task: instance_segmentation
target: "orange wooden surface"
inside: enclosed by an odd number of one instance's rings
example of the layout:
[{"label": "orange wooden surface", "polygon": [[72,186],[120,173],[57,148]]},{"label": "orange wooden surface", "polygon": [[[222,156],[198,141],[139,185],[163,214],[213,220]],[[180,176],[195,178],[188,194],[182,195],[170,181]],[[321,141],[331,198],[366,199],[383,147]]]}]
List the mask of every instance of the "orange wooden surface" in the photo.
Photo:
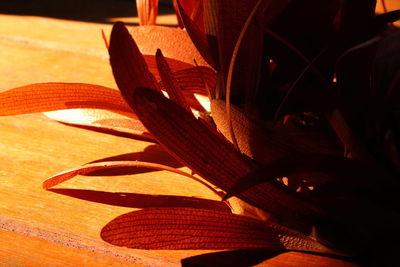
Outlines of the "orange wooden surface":
[{"label": "orange wooden surface", "polygon": [[[57,187],[68,190],[53,192],[41,189],[42,181],[58,172],[90,162],[116,156],[131,160],[167,161],[173,164],[177,164],[155,144],[68,126],[50,120],[41,114],[30,114],[11,117],[0,117],[0,265],[35,265],[39,263],[47,265],[94,265],[99,266],[135,264],[157,266],[170,266],[179,265],[182,258],[204,253],[204,251],[145,251],[114,247],[103,242],[99,236],[102,227],[117,216],[135,209],[101,203],[97,201],[80,199],[79,190],[87,190],[86,193],[107,197],[109,193],[114,193],[123,198],[124,194],[158,194],[191,196],[216,199],[214,195],[202,185],[175,174],[157,171],[115,176],[104,175],[99,177],[78,177]],[[89,23],[31,16],[0,15],[0,90],[38,82],[83,82],[115,87],[100,31],[102,29],[109,35],[111,24]],[[272,266],[289,266],[303,255],[293,252],[280,255],[266,262]],[[324,261],[318,256],[310,256],[308,266],[337,266],[344,263],[334,260]],[[75,194],[74,198],[66,194]]]}]

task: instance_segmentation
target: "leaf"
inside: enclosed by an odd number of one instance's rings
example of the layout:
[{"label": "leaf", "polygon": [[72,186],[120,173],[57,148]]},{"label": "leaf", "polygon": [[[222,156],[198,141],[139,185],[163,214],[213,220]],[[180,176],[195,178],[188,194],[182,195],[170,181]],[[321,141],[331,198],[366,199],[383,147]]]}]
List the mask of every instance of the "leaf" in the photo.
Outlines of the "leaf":
[{"label": "leaf", "polygon": [[96,171],[113,168],[128,167],[143,167],[158,170],[163,170],[175,173],[192,179],[204,185],[219,196],[221,195],[212,187],[200,179],[196,177],[178,169],[168,166],[160,164],[148,162],[136,161],[111,161],[109,162],[99,162],[95,163],[87,164],[83,166],[65,171],[51,177],[44,181],[42,185],[44,189],[48,189],[53,187],[66,181],[73,178],[78,175],[84,175]]},{"label": "leaf", "polygon": [[[167,61],[169,65],[174,73],[181,70],[193,68],[193,65],[188,63],[171,58],[166,58]],[[155,55],[144,55],[144,58],[148,67],[149,71],[153,74],[157,81],[161,80],[160,79],[156,62]]]},{"label": "leaf", "polygon": [[156,24],[156,22],[158,11],[158,0],[136,0],[136,4],[139,18],[140,18],[140,24],[141,26],[148,25],[152,25]]},{"label": "leaf", "polygon": [[[278,126],[270,121],[256,121],[251,119],[235,106],[231,106],[231,114],[233,129],[241,152],[261,163],[265,164],[289,154],[307,152],[337,154],[342,152],[338,147],[338,143],[336,139],[328,133],[324,132],[302,132],[282,126]],[[226,115],[225,101],[215,99],[211,101],[211,108],[214,120],[220,132],[225,136],[230,137],[229,132],[228,119]]]},{"label": "leaf", "polygon": [[282,251],[286,249],[326,252],[331,252],[312,239],[270,224],[266,224],[254,219],[224,212],[186,208],[167,208],[161,209],[151,208],[122,215],[109,222],[101,231],[102,239],[114,245],[140,249],[266,249],[276,251]]},{"label": "leaf", "polygon": [[[216,12],[208,12],[209,16],[207,20],[216,20],[216,37],[218,45],[219,59],[219,70],[225,84],[227,84],[229,68],[235,62],[234,74],[232,77],[232,103],[239,104],[243,101],[247,101],[247,94],[251,94],[257,89],[259,81],[259,77],[263,60],[263,28],[258,26],[263,22],[263,4],[253,12],[254,7],[259,7],[259,0],[243,1],[228,1],[222,0],[220,1],[210,0],[208,6],[211,9],[216,9]],[[235,61],[231,63],[235,48],[239,41],[240,45],[235,52]],[[247,24],[246,22],[251,13],[255,13]],[[222,98],[226,94],[222,92]],[[223,87],[218,89],[224,90]]]},{"label": "leaf", "polygon": [[[191,39],[186,31],[178,28],[161,26],[141,26],[137,27],[130,27],[129,32],[137,43],[138,47],[142,54],[154,56],[157,50],[159,48],[167,59],[171,59],[194,66],[194,59],[201,66],[209,66],[196,48]],[[173,70],[174,69],[173,65],[168,62]]]},{"label": "leaf", "polygon": [[135,114],[122,98],[121,94],[117,90],[97,85],[74,83],[38,83],[16,88],[0,93],[0,115],[3,116],[50,111],[64,109],[84,108],[101,109],[112,111],[131,118],[136,118]]},{"label": "leaf", "polygon": [[[195,93],[207,96],[210,94],[213,95],[214,90],[216,86],[216,74],[214,70],[208,67],[203,67],[199,66],[199,67],[190,68],[179,70],[174,73],[175,78],[184,92]],[[205,87],[204,83],[205,81],[212,92],[208,92]],[[200,76],[199,70],[202,74]],[[203,80],[204,77],[204,81]]]},{"label": "leaf", "polygon": [[216,51],[212,49],[212,45],[207,38],[206,34],[199,27],[189,16],[183,8],[181,4],[181,0],[177,0],[177,4],[179,11],[180,16],[187,32],[196,48],[209,65],[211,65],[215,70],[218,66],[217,61],[218,56],[216,55]]},{"label": "leaf", "polygon": [[[194,21],[194,23],[200,27],[204,25],[203,16],[203,0],[184,0],[186,1],[181,1],[180,3],[183,7],[183,9],[188,16]],[[177,0],[173,0],[173,5],[178,19],[178,23],[180,28],[184,28],[184,27],[179,10]]]},{"label": "leaf", "polygon": [[169,98],[170,99],[184,108],[191,113],[191,109],[184,96],[181,88],[174,76],[168,64],[161,51],[162,50],[157,50],[156,57],[158,68],[162,81],[164,88],[168,94]]},{"label": "leaf", "polygon": [[153,76],[149,71],[147,64],[142,54],[123,23],[121,21],[114,24],[111,34],[109,51],[110,55],[110,61],[114,77],[119,89],[120,89],[122,94],[125,99],[130,99],[135,88],[144,86],[156,90],[160,90],[158,84]]},{"label": "leaf", "polygon": [[[153,90],[142,88],[136,88],[132,101],[132,106],[140,119],[145,126],[157,140],[171,155],[208,181],[226,191],[232,186],[243,176],[257,166],[246,159],[233,148],[232,144],[215,134],[184,109]],[[299,216],[308,221],[320,216],[324,213],[317,208],[281,190],[270,184],[266,184],[259,188],[245,192],[238,197],[252,205],[271,212],[276,216],[284,218]]]}]

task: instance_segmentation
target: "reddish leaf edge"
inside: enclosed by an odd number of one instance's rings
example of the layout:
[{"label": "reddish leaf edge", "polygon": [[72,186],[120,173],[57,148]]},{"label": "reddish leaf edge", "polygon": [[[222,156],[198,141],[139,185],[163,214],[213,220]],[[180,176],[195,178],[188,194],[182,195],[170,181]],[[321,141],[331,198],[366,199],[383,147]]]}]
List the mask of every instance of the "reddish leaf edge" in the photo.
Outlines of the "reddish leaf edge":
[{"label": "reddish leaf edge", "polygon": [[181,175],[189,178],[195,181],[200,183],[210,190],[219,197],[223,196],[219,191],[212,186],[201,179],[194,176],[190,174],[175,168],[165,165],[154,163],[138,161],[114,161],[108,162],[100,162],[88,164],[79,167],[64,171],[49,178],[42,183],[43,189],[49,189],[75,177],[78,175],[84,175],[95,171],[113,168],[124,167],[143,167],[152,169],[157,170],[167,171]]},{"label": "reddish leaf edge", "polygon": [[271,222],[264,222],[256,219],[221,211],[192,208],[180,208],[170,207],[168,208],[150,208],[132,212],[121,215],[109,222],[102,230],[100,235],[103,240],[114,245],[140,249],[166,249],[170,250],[191,249],[264,249],[282,251],[298,251],[309,252],[326,255],[346,256],[345,254],[326,247],[319,243],[315,239]]}]

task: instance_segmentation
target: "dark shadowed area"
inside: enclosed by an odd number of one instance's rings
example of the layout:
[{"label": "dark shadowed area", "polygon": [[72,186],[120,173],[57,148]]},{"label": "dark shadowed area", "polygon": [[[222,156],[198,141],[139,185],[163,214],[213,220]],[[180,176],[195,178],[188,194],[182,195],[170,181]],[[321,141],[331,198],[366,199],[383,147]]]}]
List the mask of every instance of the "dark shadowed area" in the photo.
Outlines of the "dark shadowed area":
[{"label": "dark shadowed area", "polygon": [[[15,15],[38,16],[55,18],[80,21],[102,23],[111,23],[108,18],[131,17],[136,17],[137,15],[135,0],[98,0],[94,1],[90,0],[63,0],[59,1],[49,0],[0,0],[0,14]],[[172,0],[170,1],[160,1],[159,6],[159,14],[168,14],[173,13]]]}]

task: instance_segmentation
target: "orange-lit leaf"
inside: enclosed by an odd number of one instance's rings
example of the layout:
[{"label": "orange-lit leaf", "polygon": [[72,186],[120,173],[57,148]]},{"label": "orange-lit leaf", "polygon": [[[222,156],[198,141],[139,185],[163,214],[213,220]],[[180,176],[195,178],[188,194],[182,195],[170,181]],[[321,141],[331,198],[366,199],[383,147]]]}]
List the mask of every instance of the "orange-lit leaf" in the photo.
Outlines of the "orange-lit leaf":
[{"label": "orange-lit leaf", "polygon": [[[172,58],[166,58],[167,61],[171,69],[174,73],[185,69],[189,69],[193,67],[192,64],[187,63],[182,61],[176,60]],[[155,55],[144,55],[145,60],[149,70],[159,82],[160,78],[158,72],[157,64],[156,62]]]},{"label": "orange-lit leaf", "polygon": [[223,212],[207,210],[186,208],[151,208],[122,215],[107,224],[101,231],[101,236],[105,241],[115,245],[141,249],[264,249],[282,251],[289,249],[324,252],[331,252],[311,239],[280,227],[243,216]]},{"label": "orange-lit leaf", "polygon": [[[194,59],[201,66],[209,66],[205,60],[202,57],[192,42],[187,32],[184,30],[178,28],[161,26],[143,26],[139,27],[130,27],[129,32],[132,36],[137,44],[140,51],[145,55],[150,55],[154,56],[157,50],[160,49],[167,60],[172,59],[194,66]],[[169,62],[168,62],[173,70],[174,70],[174,66]]]},{"label": "orange-lit leaf", "polygon": [[155,90],[159,90],[158,84],[153,76],[149,71],[147,64],[142,54],[123,23],[121,21],[114,24],[111,34],[109,51],[110,55],[110,61],[115,80],[123,96],[128,99],[131,97],[135,88],[144,86]]},{"label": "orange-lit leaf", "polygon": [[179,0],[177,0],[178,7],[180,16],[185,27],[191,39],[198,50],[203,57],[213,68],[217,68],[218,64],[217,63],[217,56],[212,51],[210,42],[208,40],[206,35],[198,26],[189,16],[183,8]]},{"label": "orange-lit leaf", "polygon": [[[142,88],[137,88],[134,93],[132,106],[146,128],[168,152],[195,172],[217,186],[226,191],[242,177],[256,167],[251,163],[235,150],[231,144],[214,133],[205,125],[197,120],[183,108],[153,90]],[[285,217],[300,216],[308,220],[312,220],[322,212],[317,208],[281,190],[270,184],[265,184],[259,187],[252,189],[238,196],[250,204],[271,212],[276,216]]]},{"label": "orange-lit leaf", "polygon": [[73,83],[38,83],[16,88],[0,93],[0,115],[4,116],[28,113],[43,112],[64,109],[85,108],[102,109],[112,111],[132,118],[136,118],[135,114],[129,106],[124,101],[119,91],[109,88],[97,85]]},{"label": "orange-lit leaf", "polygon": [[277,233],[272,229],[265,227],[263,223],[253,219],[228,213],[206,210],[183,208],[174,208],[156,209],[154,208],[128,213],[118,217],[111,221],[102,229],[101,234],[102,239],[114,245],[123,246],[140,249],[229,249],[252,248],[266,248],[274,250],[285,250],[280,242]]},{"label": "orange-lit leaf", "polygon": [[168,94],[169,98],[170,99],[184,108],[188,111],[190,112],[191,110],[189,105],[185,99],[182,90],[180,86],[176,80],[168,64],[161,51],[162,50],[157,50],[156,57],[159,72],[164,88]]},{"label": "orange-lit leaf", "polygon": [[[216,84],[216,75],[215,71],[208,67],[203,67],[199,66],[199,67],[190,68],[179,70],[174,73],[175,78],[183,91],[187,91],[193,93],[201,94],[207,96],[210,94],[213,95]],[[207,91],[204,83],[206,83],[208,88],[210,89],[210,92]]]},{"label": "orange-lit leaf", "polygon": [[[185,12],[194,22],[194,23],[200,27],[204,27],[203,12],[203,0],[186,0],[184,1],[180,1],[180,3],[185,11]],[[177,2],[177,0],[173,0],[174,9],[178,19],[178,23],[180,28],[184,28],[184,25],[182,21]]]},{"label": "orange-lit leaf", "polygon": [[217,194],[219,197],[220,193],[216,193],[215,189],[204,182],[200,179],[196,177],[178,169],[168,166],[160,164],[148,162],[136,161],[111,161],[109,162],[102,162],[87,164],[83,166],[62,172],[58,174],[51,177],[44,181],[42,185],[44,189],[48,189],[53,187],[68,180],[73,178],[78,175],[84,175],[96,171],[113,168],[128,167],[143,167],[151,169],[169,171],[192,179],[201,183]]}]

